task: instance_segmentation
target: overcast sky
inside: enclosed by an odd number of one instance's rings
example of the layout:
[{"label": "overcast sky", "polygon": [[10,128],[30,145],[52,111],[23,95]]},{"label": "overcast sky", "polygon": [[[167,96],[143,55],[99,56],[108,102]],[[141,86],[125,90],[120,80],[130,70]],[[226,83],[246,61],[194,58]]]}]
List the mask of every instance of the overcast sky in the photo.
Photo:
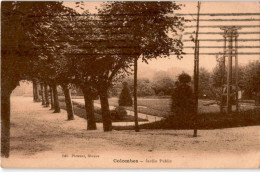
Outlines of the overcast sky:
[{"label": "overcast sky", "polygon": [[[260,2],[202,2],[201,7],[201,13],[260,13]],[[193,70],[193,65],[194,55],[184,55],[184,58],[182,60],[178,60],[175,55],[171,55],[168,59],[160,59],[154,60],[149,62],[149,67],[158,70],[166,70],[170,68],[177,67],[182,68],[186,70]],[[199,26],[212,25],[256,25],[260,26],[260,21],[246,21],[240,22],[235,21],[229,22],[209,22],[201,21]],[[210,70],[216,66],[216,55],[200,55],[200,66]],[[238,32],[258,32],[258,34],[249,35],[241,34],[239,35],[239,39],[260,39],[260,34],[259,36],[260,28],[258,27],[256,28],[243,28]],[[184,8],[176,13],[191,13],[193,14],[197,12],[197,2],[179,2],[186,5]],[[239,64],[245,65],[250,61],[260,59],[260,55],[239,55]],[[96,8],[99,8],[102,2],[85,2],[85,9],[89,10],[90,13],[95,13],[97,12]],[[260,41],[256,42],[249,41],[245,42],[239,42],[237,46],[260,46]],[[223,46],[223,42],[205,42],[201,41],[199,46]],[[198,39],[221,39],[224,37],[221,35],[200,35]],[[241,48],[237,51],[242,52],[260,52],[260,47],[256,48]],[[200,53],[207,53],[212,52],[216,53],[224,51],[222,48],[217,49],[200,49]],[[218,28],[200,28],[200,32],[223,32]],[[212,19],[229,19],[232,17],[214,16],[216,17],[201,16],[201,19],[209,18]],[[244,19],[249,19],[250,18],[255,19],[259,19],[259,16],[239,16],[237,17],[233,17],[231,18]],[[64,2],[64,5],[75,9],[75,2]],[[183,46],[192,46],[195,44],[191,42],[185,42]],[[184,52],[189,53],[194,53],[193,49],[185,49]],[[195,30],[195,28],[190,28],[185,30],[185,32],[191,32]],[[143,69],[141,68],[148,65],[140,62],[139,69]],[[188,16],[189,19],[196,18],[196,14],[195,16]],[[188,34],[182,38],[185,39],[189,39]],[[195,25],[194,21],[186,25]]]}]

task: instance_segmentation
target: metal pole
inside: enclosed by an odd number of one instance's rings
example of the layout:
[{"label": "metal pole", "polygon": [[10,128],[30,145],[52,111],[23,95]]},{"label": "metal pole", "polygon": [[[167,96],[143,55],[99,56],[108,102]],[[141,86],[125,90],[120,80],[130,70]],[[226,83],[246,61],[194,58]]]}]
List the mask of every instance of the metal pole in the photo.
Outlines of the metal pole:
[{"label": "metal pole", "polygon": [[195,45],[195,52],[194,57],[195,55],[194,62],[194,94],[195,98],[194,121],[194,132],[193,137],[197,137],[197,124],[198,106],[198,78],[199,74],[198,72],[199,66],[198,62],[199,58],[199,45],[198,38],[199,28],[199,24],[200,10],[201,2],[198,1],[198,5],[197,20],[196,30]]},{"label": "metal pole", "polygon": [[232,108],[230,101],[231,100],[230,96],[231,92],[232,72],[232,35],[231,31],[227,31],[229,32],[229,48],[228,53],[229,51],[228,60],[228,65],[227,80],[227,113],[230,114],[231,112],[231,106]]},{"label": "metal pole", "polygon": [[194,135],[192,136],[197,137],[197,124],[198,120],[197,122],[198,108],[198,94],[199,78],[199,40],[197,40],[196,58],[194,63],[195,65],[194,70],[195,68],[194,73],[194,93],[195,107],[194,111],[195,115],[194,124]]},{"label": "metal pole", "polygon": [[237,50],[237,45],[238,47],[237,42],[237,38],[238,36],[236,32],[235,41],[235,64],[236,78],[236,110],[237,114],[239,111],[239,107],[238,94],[238,75],[239,77],[238,68],[238,57],[237,53],[238,55]]},{"label": "metal pole", "polygon": [[223,113],[223,107],[224,109],[223,100],[223,93],[224,89],[225,75],[225,64],[226,50],[226,46],[227,38],[226,33],[225,31],[224,38],[224,45],[223,56],[223,60],[224,61],[220,62],[221,80],[221,92],[220,107],[220,112]]},{"label": "metal pole", "polygon": [[137,72],[138,64],[137,66],[138,62],[138,58],[136,57],[134,60],[134,109],[135,125],[135,131],[138,132],[139,132],[138,118],[137,99]]}]

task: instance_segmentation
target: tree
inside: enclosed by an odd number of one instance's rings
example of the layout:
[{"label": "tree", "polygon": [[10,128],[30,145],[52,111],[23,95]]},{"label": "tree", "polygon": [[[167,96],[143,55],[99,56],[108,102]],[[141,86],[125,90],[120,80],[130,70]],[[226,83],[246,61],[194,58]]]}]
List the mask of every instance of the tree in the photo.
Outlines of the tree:
[{"label": "tree", "polygon": [[[39,56],[32,47],[34,44],[34,38],[43,27],[43,25],[49,22],[48,15],[54,15],[63,10],[64,10],[64,6],[62,6],[62,2],[3,2],[2,5],[1,14],[2,20],[1,33],[3,37],[1,37],[1,71],[1,118],[1,155],[5,157],[9,157],[10,141],[10,95],[13,90],[18,84],[20,80],[25,79],[33,75],[32,70],[33,65],[34,61],[38,60]],[[36,20],[37,15],[44,16],[45,14],[45,17]]]},{"label": "tree", "polygon": [[[137,95],[138,97],[151,96],[155,94],[153,88],[152,89],[152,84],[149,79],[143,78],[139,78],[141,79],[137,79],[137,85],[138,83],[137,90]],[[134,83],[132,88],[133,90],[134,88]]]},{"label": "tree", "polygon": [[[91,121],[93,122],[92,126],[96,128],[94,115],[93,108],[93,100],[97,93],[100,97],[101,106],[103,122],[103,127],[104,131],[112,131],[112,125],[110,113],[109,109],[108,96],[108,91],[112,85],[113,80],[120,74],[124,72],[126,68],[130,67],[130,65],[125,63],[131,62],[130,56],[125,56],[119,57],[111,48],[115,47],[117,43],[113,41],[116,39],[109,34],[113,31],[106,29],[109,27],[102,27],[104,24],[102,19],[97,20],[88,18],[90,17],[85,11],[85,15],[81,17],[81,21],[85,21],[77,24],[80,26],[75,27],[83,32],[88,34],[84,35],[77,35],[74,39],[74,43],[76,43],[76,47],[71,54],[72,64],[75,69],[74,75],[75,79],[75,84],[82,89],[84,95],[85,103],[89,121],[88,120],[88,125]],[[91,34],[91,41],[89,38]]]},{"label": "tree", "polygon": [[71,93],[69,88],[68,85],[64,84],[61,85],[61,86],[63,90],[65,98],[66,108],[67,112],[68,120],[74,120],[74,115],[73,106],[71,98]]},{"label": "tree", "polygon": [[[140,78],[138,79],[137,80],[138,85],[137,88],[137,96],[140,97],[150,96],[155,95],[155,93],[152,86],[154,85],[150,82],[150,80],[146,78]],[[126,78],[123,81],[127,82],[131,93],[132,94],[134,90],[134,79],[130,77]]]},{"label": "tree", "polygon": [[44,86],[42,82],[40,84],[41,91],[42,105],[45,106],[46,105],[45,98],[45,94],[44,96],[45,91],[44,90]]},{"label": "tree", "polygon": [[53,94],[54,108],[54,113],[60,113],[60,107],[58,98],[57,85],[54,81],[51,85],[52,86]]},{"label": "tree", "polygon": [[251,62],[244,68],[241,82],[241,86],[242,88],[245,92],[247,94],[253,98],[255,99],[255,103],[258,104],[259,104],[260,100],[260,61],[253,61],[255,62]]},{"label": "tree", "polygon": [[132,106],[133,103],[129,87],[128,86],[127,82],[123,82],[123,87],[121,93],[119,97],[119,101],[118,102],[119,106]]},{"label": "tree", "polygon": [[45,82],[44,84],[45,94],[44,92],[45,96],[45,101],[46,99],[45,107],[49,107],[50,104],[49,99],[49,95],[48,86]]},{"label": "tree", "polygon": [[72,102],[71,101],[70,91],[68,87],[71,82],[70,71],[70,65],[67,64],[69,58],[66,54],[70,47],[69,40],[72,35],[66,34],[67,28],[72,22],[71,15],[78,15],[75,11],[69,8],[64,8],[59,11],[59,15],[52,15],[48,21],[41,27],[43,28],[34,39],[33,45],[37,48],[36,53],[41,58],[36,62],[33,70],[35,72],[33,76],[36,76],[40,79],[45,82],[51,87],[53,94],[53,105],[54,113],[60,112],[57,90],[57,85],[60,84],[64,91],[66,105],[68,116],[68,120],[72,120],[74,118]]},{"label": "tree", "polygon": [[49,89],[50,93],[50,98],[51,110],[55,109],[54,108],[54,104],[53,95],[53,91],[51,85],[50,87],[50,91]]},{"label": "tree", "polygon": [[163,77],[159,79],[155,80],[152,86],[153,89],[157,95],[161,94],[162,95],[171,95],[174,87],[174,81],[170,78],[166,76],[164,77]]},{"label": "tree", "polygon": [[98,76],[98,72],[99,68],[97,64],[97,60],[98,56],[95,48],[99,46],[100,43],[97,40],[99,36],[98,32],[94,25],[98,22],[91,18],[90,18],[89,14],[86,10],[82,16],[78,16],[72,19],[81,21],[77,23],[73,23],[74,27],[70,26],[71,28],[76,30],[75,33],[71,34],[69,41],[69,52],[65,54],[64,61],[63,61],[67,67],[66,72],[66,77],[70,77],[72,83],[76,85],[76,87],[80,88],[84,96],[85,106],[87,118],[87,130],[94,130],[97,128],[96,125],[94,113],[94,99],[97,95],[96,85],[96,76]]},{"label": "tree", "polygon": [[[221,97],[223,89],[221,89],[225,86],[227,78],[227,67],[224,68],[224,70],[222,70],[223,68],[221,64],[223,63],[218,63],[217,65],[210,74],[210,86],[207,88],[209,89],[208,92],[210,98],[213,99],[220,101],[221,99],[222,98],[224,104],[225,98],[225,97]],[[241,88],[242,88],[242,79],[244,72],[244,68],[241,66],[239,66],[238,69],[239,78],[238,79],[238,87]],[[233,72],[232,70],[232,80],[233,84],[235,84],[236,78],[235,72],[235,67],[232,68]],[[233,100],[234,102],[234,97]],[[206,85],[205,87],[207,87]]]},{"label": "tree", "polygon": [[[174,52],[179,57],[182,53],[182,42],[178,39],[169,37],[168,33],[176,36],[179,31],[183,30],[183,18],[179,18],[175,16],[168,16],[169,13],[172,13],[176,10],[180,9],[180,6],[172,2],[113,2],[111,3],[107,3],[103,11],[102,11],[104,15],[102,17],[110,21],[117,21],[111,25],[122,26],[116,30],[124,35],[124,39],[131,42],[125,42],[126,46],[122,53],[126,54],[127,53],[131,53],[134,64],[134,98],[135,120],[135,130],[138,131],[137,108],[137,61],[140,56],[143,61],[147,62],[151,59],[162,56],[169,56],[170,52]],[[113,15],[106,15],[111,14]]]},{"label": "tree", "polygon": [[35,102],[39,102],[40,100],[39,96],[39,92],[38,87],[37,80],[33,79],[32,81],[33,85],[33,101]]},{"label": "tree", "polygon": [[204,68],[200,68],[199,73],[199,81],[198,94],[199,98],[205,98],[205,97],[209,98],[211,95],[210,91],[211,87],[211,76],[210,72],[209,72]]}]

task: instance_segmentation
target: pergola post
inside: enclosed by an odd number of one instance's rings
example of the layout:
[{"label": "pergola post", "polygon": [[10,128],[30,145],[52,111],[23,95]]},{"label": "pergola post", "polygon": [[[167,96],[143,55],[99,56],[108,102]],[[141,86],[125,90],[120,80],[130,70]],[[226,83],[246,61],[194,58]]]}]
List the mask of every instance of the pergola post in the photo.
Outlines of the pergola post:
[{"label": "pergola post", "polygon": [[[227,114],[231,114],[232,112],[232,107],[231,100],[232,95],[235,95],[236,105],[236,109],[237,113],[239,111],[238,92],[238,62],[237,43],[237,39],[238,37],[237,30],[241,28],[239,27],[231,26],[227,26],[220,29],[224,30],[224,60],[226,56],[227,57],[228,57],[227,83],[226,87],[227,93],[225,94],[223,94],[224,93],[222,89],[222,95],[226,95],[226,100]],[[232,74],[233,70],[232,65],[232,58],[235,57],[235,93],[232,93],[233,89]],[[226,49],[226,37],[228,40],[228,49]],[[235,41],[235,46],[233,46],[233,42]],[[223,104],[223,99],[222,102]]]}]

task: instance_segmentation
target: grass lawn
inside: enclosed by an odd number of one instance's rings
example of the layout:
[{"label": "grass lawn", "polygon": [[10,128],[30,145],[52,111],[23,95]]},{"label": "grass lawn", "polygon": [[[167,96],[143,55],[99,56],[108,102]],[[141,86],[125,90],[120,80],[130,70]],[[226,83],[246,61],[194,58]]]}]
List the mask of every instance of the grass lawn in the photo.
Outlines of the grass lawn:
[{"label": "grass lawn", "polygon": [[[211,113],[205,113],[199,114],[198,119],[198,129],[212,129],[229,128],[236,127],[253,126],[260,125],[260,108],[257,108],[252,110],[242,111],[238,114],[234,113],[230,116],[228,116],[224,114],[220,114],[219,112]],[[175,119],[166,118],[166,119],[159,121],[151,123],[139,125],[141,129],[193,129],[192,120],[193,119],[187,120],[183,120],[175,118]],[[134,126],[114,126],[113,129],[118,130],[134,130]]]},{"label": "grass lawn", "polygon": [[[199,100],[199,104],[198,129],[210,129],[225,128],[247,126],[260,125],[260,109],[252,105],[241,105],[241,111],[239,115],[234,114],[230,116],[226,116],[225,114],[219,114],[219,105],[206,105],[215,101],[209,100]],[[193,128],[191,120],[187,122],[175,119],[169,119],[170,112],[169,110],[171,102],[169,98],[154,98],[147,99],[149,98],[138,98],[138,111],[142,113],[161,116],[166,118],[163,120],[152,123],[139,125],[141,129],[191,129]],[[109,98],[109,104],[114,106],[118,106],[118,98]],[[124,129],[122,130],[129,129],[130,130],[135,129],[131,126],[115,126],[114,129],[119,130]],[[96,114],[98,120],[102,122],[100,115]],[[80,115],[85,117],[85,110],[81,108],[84,112],[84,113]],[[130,110],[133,110],[133,107],[124,107]],[[99,103],[99,100],[95,100],[95,103]],[[76,109],[79,106],[74,105]],[[233,106],[233,110],[235,111],[235,106]]]},{"label": "grass lawn", "polygon": [[[166,117],[171,113],[170,108],[170,103],[171,105],[170,99],[162,98],[164,99],[152,99],[142,98],[138,98],[138,112],[151,115],[163,117]],[[114,106],[118,106],[118,98],[109,98],[109,104]],[[132,107],[124,107],[129,110],[134,111],[133,105]],[[100,101],[99,100],[95,100],[95,103],[100,103]]]},{"label": "grass lawn", "polygon": [[[146,98],[138,98],[138,112],[146,114],[151,115],[162,117],[167,117],[171,115],[170,107],[171,105],[171,99],[166,97],[162,98],[154,97],[147,98],[149,97],[144,97]],[[206,105],[215,101],[212,100],[200,99],[199,102],[199,108],[198,110],[200,114],[209,113],[215,113],[219,112],[219,106],[217,105]],[[114,97],[113,98],[109,98],[109,105],[116,106],[118,106],[118,98]],[[255,108],[251,105],[252,106],[241,106],[241,110],[243,111],[252,109]],[[129,110],[134,111],[133,107],[126,107],[124,108]],[[71,98],[82,98],[84,97],[76,96]],[[99,99],[94,101],[96,103],[100,103]],[[233,106],[233,110],[235,110],[235,106]]]},{"label": "grass lawn", "polygon": [[[171,115],[170,107],[171,105],[171,99],[169,98],[138,98],[138,111],[141,113],[158,116],[161,117],[167,117]],[[216,113],[220,110],[218,105],[206,105],[215,101],[211,100],[204,100],[200,99],[199,102],[199,108],[198,110],[200,114],[209,113]],[[118,98],[109,98],[109,104],[114,106],[118,106]],[[241,106],[241,110],[246,110],[253,109],[253,107],[251,106]],[[134,111],[133,107],[125,107],[126,109]],[[100,101],[99,100],[95,100],[95,103],[100,103]],[[235,106],[233,106],[233,110],[235,110]]]},{"label": "grass lawn", "polygon": [[[151,115],[153,115],[161,117],[167,117],[172,114],[171,113],[170,107],[171,105],[171,99],[169,98],[155,98],[151,99],[145,98],[138,98],[138,110],[139,112]],[[199,113],[216,112],[220,109],[219,108],[215,106],[204,106],[204,104],[209,102],[212,100],[199,100]],[[114,106],[118,106],[118,98],[109,98],[109,104]],[[126,109],[134,111],[133,107],[125,107]],[[95,100],[95,103],[101,103],[97,100]]]},{"label": "grass lawn", "polygon": [[[73,105],[74,113],[78,116],[82,118],[86,119],[86,113],[84,105],[79,104],[75,102],[73,102]],[[117,120],[112,118],[112,122],[134,122],[134,117],[130,115],[125,116],[122,120]],[[102,123],[102,117],[101,112],[99,108],[95,108],[95,118],[97,123]],[[67,110],[66,109],[66,105],[64,101],[64,98],[60,98],[59,96],[60,101],[60,105],[61,109]],[[140,119],[137,121],[149,121],[146,119],[138,118]]]}]

